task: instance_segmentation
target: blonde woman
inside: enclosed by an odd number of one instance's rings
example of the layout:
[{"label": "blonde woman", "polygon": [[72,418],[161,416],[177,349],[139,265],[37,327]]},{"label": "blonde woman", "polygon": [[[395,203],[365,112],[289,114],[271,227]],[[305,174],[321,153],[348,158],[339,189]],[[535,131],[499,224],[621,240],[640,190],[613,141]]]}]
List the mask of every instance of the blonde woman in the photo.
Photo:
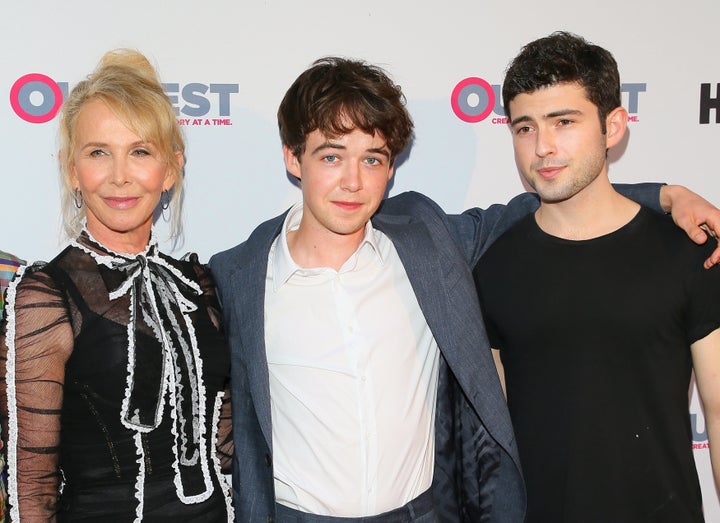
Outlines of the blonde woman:
[{"label": "blonde woman", "polygon": [[7,422],[2,432],[7,441],[10,515],[13,522],[89,520],[102,521],[219,521],[232,519],[228,488],[221,470],[228,466],[232,448],[229,403],[225,398],[229,373],[229,359],[211,276],[194,255],[181,262],[160,253],[153,232],[153,218],[160,212],[171,213],[174,233],[179,235],[184,144],[173,110],[154,69],[142,54],[127,49],[106,53],[93,73],[73,89],[63,106],[60,124],[60,159],[64,224],[72,241],[54,260],[21,270],[8,291],[6,333],[0,346],[6,380],[2,383],[0,404]]}]

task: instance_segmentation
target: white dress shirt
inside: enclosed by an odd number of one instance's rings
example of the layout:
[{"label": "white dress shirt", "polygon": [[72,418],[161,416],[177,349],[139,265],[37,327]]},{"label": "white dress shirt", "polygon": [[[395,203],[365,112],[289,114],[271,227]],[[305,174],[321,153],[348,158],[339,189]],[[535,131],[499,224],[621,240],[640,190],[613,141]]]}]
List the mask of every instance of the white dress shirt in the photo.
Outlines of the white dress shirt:
[{"label": "white dress shirt", "polygon": [[270,249],[266,285],[265,310],[265,335],[270,384],[275,492],[277,502],[308,513],[346,517],[374,515],[400,507],[431,487],[434,464],[434,425],[437,389],[439,350],[419,306],[403,266],[390,239],[367,223],[364,241],[338,272],[331,268],[301,268],[293,261],[287,246],[287,232],[298,228],[303,211],[300,203],[289,212],[282,231]]}]

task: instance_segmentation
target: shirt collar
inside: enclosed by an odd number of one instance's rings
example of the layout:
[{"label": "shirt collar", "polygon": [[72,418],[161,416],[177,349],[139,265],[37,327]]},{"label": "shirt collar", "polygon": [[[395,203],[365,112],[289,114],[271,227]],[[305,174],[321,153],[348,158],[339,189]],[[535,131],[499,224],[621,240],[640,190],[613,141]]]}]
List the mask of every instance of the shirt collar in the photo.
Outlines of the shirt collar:
[{"label": "shirt collar", "polygon": [[[303,271],[310,273],[326,270],[324,268],[302,268],[294,261],[289,251],[287,240],[287,233],[298,229],[303,215],[303,203],[298,201],[288,212],[279,235],[270,252],[272,267],[273,288],[275,292],[290,279],[296,272]],[[377,231],[372,226],[370,220],[365,226],[365,235],[357,250],[348,260],[340,271],[351,270],[356,266],[358,253],[370,249],[378,259],[380,263],[384,263],[382,252],[378,245]]]}]

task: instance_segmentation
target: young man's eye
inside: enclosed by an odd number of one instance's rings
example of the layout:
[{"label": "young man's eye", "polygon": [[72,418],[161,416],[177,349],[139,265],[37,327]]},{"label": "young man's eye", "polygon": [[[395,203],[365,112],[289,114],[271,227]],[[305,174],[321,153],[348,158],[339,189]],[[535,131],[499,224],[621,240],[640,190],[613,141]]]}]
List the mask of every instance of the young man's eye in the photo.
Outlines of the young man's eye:
[{"label": "young man's eye", "polygon": [[521,135],[530,132],[531,128],[528,126],[520,126],[522,127],[517,127],[515,130],[515,134]]},{"label": "young man's eye", "polygon": [[336,155],[327,155],[323,157],[324,161],[329,162],[327,163],[332,163],[336,162],[338,158],[337,157]]},{"label": "young man's eye", "polygon": [[380,159],[378,158],[372,157],[370,157],[366,159],[366,163],[373,166],[378,165],[379,165],[382,163]]}]

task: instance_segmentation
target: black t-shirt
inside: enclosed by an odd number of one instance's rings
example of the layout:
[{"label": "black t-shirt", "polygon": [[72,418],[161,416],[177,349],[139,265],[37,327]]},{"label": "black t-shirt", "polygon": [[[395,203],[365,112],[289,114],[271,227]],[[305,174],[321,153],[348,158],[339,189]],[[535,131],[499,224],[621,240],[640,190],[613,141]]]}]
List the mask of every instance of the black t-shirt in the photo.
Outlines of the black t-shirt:
[{"label": "black t-shirt", "polygon": [[515,429],[528,492],[528,522],[686,522],[703,520],[700,489],[694,464],[688,408],[688,392],[692,368],[689,345],[720,327],[720,267],[706,270],[701,266],[716,242],[697,247],[666,217],[642,208],[634,219],[616,232],[587,241],[567,241],[542,232],[531,214],[500,238],[481,259],[474,272],[491,344],[500,350],[505,371],[509,406]]}]

